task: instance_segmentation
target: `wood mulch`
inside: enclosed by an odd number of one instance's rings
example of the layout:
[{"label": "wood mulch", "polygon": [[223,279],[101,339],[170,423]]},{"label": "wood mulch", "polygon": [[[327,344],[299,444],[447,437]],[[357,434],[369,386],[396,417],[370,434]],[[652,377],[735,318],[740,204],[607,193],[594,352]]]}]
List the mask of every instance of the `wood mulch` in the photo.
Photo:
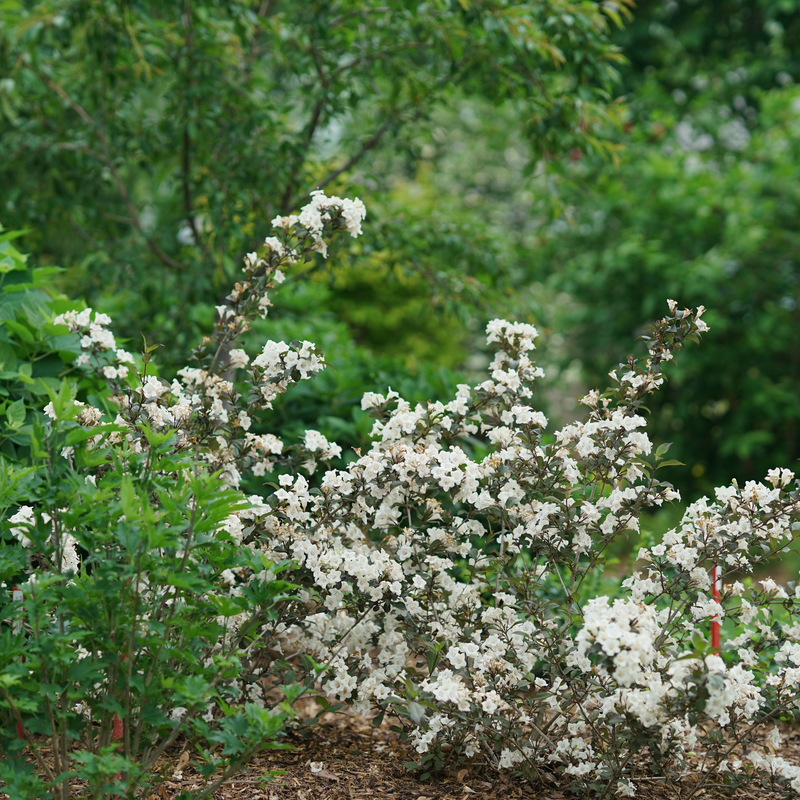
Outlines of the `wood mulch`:
[{"label": "wood mulch", "polygon": [[[292,750],[266,750],[254,758],[247,768],[217,790],[214,800],[575,800],[576,796],[554,778],[551,786],[532,786],[480,768],[462,768],[421,781],[417,773],[407,771],[405,765],[418,754],[386,726],[375,728],[369,719],[342,716],[302,734],[294,733],[285,738]],[[666,785],[657,781],[637,781],[636,799],[641,800],[677,800],[691,795],[697,776],[689,775],[679,784]],[[775,800],[786,793],[761,789],[731,789],[720,786],[702,788],[693,796],[699,800]],[[183,769],[180,780],[166,781],[148,800],[170,800],[200,784],[189,769]],[[783,742],[779,755],[800,764],[800,727],[782,726]],[[170,755],[172,763],[180,763],[180,750]]]},{"label": "wood mulch", "polygon": [[[368,718],[339,717],[308,730],[290,734],[282,740],[292,748],[284,750],[264,750],[253,758],[245,769],[217,789],[213,800],[573,800],[578,797],[554,779],[551,786],[532,786],[494,772],[464,767],[422,782],[416,773],[406,771],[405,763],[414,760],[415,752],[387,727],[375,728]],[[158,765],[158,771],[167,778],[152,790],[145,800],[174,800],[181,795],[191,797],[203,784],[191,765],[197,754],[185,744],[167,752]],[[638,781],[636,795],[637,800],[678,800],[691,794],[697,777],[689,775],[679,784],[666,785],[657,781]],[[693,796],[699,800],[774,800],[786,794],[762,789],[731,789],[720,786],[700,789]],[[779,754],[795,763],[800,763],[800,727],[782,726],[784,741]],[[72,797],[82,797],[81,787],[74,786]],[[0,782],[0,798],[8,797],[3,791]]]}]

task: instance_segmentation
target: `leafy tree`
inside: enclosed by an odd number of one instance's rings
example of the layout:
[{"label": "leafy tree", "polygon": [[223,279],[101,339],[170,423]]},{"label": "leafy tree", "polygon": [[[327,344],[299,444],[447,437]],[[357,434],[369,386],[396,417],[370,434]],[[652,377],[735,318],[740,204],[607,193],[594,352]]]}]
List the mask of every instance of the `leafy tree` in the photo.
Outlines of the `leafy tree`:
[{"label": "leafy tree", "polygon": [[692,496],[705,492],[723,475],[760,480],[770,464],[792,465],[800,453],[797,353],[800,346],[798,322],[798,231],[800,204],[796,187],[799,103],[792,76],[800,75],[797,40],[800,35],[800,16],[792,3],[719,4],[645,4],[637,21],[619,37],[627,41],[632,61],[623,78],[630,89],[625,153],[616,172],[585,158],[568,166],[559,192],[567,207],[563,220],[541,229],[539,275],[547,276],[552,291],[566,291],[572,298],[573,352],[581,352],[586,372],[593,381],[607,363],[609,354],[647,318],[657,316],[667,295],[682,303],[706,304],[711,331],[704,350],[690,353],[676,373],[676,379],[653,405],[659,412],[658,438],[676,442],[671,454],[693,467],[675,479]]},{"label": "leafy tree", "polygon": [[712,0],[701,2],[658,2],[642,0],[630,25],[614,37],[624,50],[629,62],[623,73],[624,84],[634,90],[645,81],[656,80],[661,87],[671,92],[677,89],[690,98],[703,90],[705,81],[714,79],[720,88],[726,84],[735,93],[750,86],[770,89],[777,83],[784,85],[800,75],[800,5],[794,0],[756,0],[744,3],[733,0]]},{"label": "leafy tree", "polygon": [[792,76],[800,76],[800,16],[790,3],[667,3],[639,3],[632,23],[615,35],[630,63],[622,69],[626,114],[618,164],[599,161],[578,146],[543,170],[525,170],[525,150],[517,133],[515,109],[506,106],[494,117],[476,99],[464,97],[453,108],[438,112],[433,133],[419,136],[420,159],[408,188],[454,218],[483,220],[486,232],[500,242],[516,314],[534,314],[538,328],[568,334],[545,336],[544,357],[552,362],[548,375],[558,374],[559,391],[548,395],[550,417],[565,417],[584,386],[604,380],[608,366],[640,331],[645,320],[659,317],[669,296],[686,305],[706,304],[712,329],[704,348],[687,355],[670,386],[652,401],[658,439],[676,443],[670,454],[690,466],[670,476],[688,496],[697,496],[732,475],[740,479],[762,478],[769,464],[791,464],[798,456],[797,296],[797,105]]},{"label": "leafy tree", "polygon": [[[427,4],[397,0],[225,1],[191,0],[175,3],[74,0],[5,3],[0,30],[1,97],[0,180],[9,188],[2,213],[9,227],[36,226],[42,233],[31,249],[66,268],[71,290],[114,314],[127,336],[146,328],[175,354],[188,346],[211,317],[224,287],[240,268],[232,254],[253,250],[275,213],[287,213],[312,189],[353,183],[363,196],[370,188],[367,156],[380,145],[404,149],[411,134],[427,127],[432,111],[458,92],[518,106],[527,139],[539,155],[579,146],[609,151],[602,129],[618,114],[609,93],[621,55],[609,41],[609,20],[620,23],[620,3],[561,0],[527,4],[502,0],[436,0]],[[431,235],[403,236],[396,209],[378,221],[367,247],[409,264],[427,279],[446,273],[450,256],[468,250],[472,231],[455,231],[455,245],[431,246]],[[486,282],[483,265],[468,259]]]}]

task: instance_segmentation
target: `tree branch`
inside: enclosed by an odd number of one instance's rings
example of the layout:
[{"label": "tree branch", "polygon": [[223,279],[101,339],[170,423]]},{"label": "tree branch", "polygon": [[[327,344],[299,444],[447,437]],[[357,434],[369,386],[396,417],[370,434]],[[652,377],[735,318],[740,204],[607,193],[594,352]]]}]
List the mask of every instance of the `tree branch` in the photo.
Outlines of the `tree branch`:
[{"label": "tree branch", "polygon": [[260,23],[272,12],[272,0],[264,0],[256,13],[259,22],[254,26],[254,31],[245,60],[246,65],[245,70],[248,79],[251,77],[254,65],[258,58],[260,51],[260,43],[263,26]]},{"label": "tree branch", "polygon": [[[388,113],[386,118],[382,124],[351,158],[341,167],[333,171],[316,185],[316,189],[323,189],[340,175],[353,167],[367,152],[375,147],[386,132],[395,122],[399,122],[400,110]],[[454,82],[463,68],[465,62],[463,61],[453,67],[449,74],[434,84],[425,95],[424,101],[418,104],[416,110],[410,115],[412,119],[417,118],[423,113],[424,102],[435,96],[437,91]]]},{"label": "tree branch", "polygon": [[389,115],[383,123],[367,141],[362,146],[360,150],[356,153],[341,167],[331,173],[318,183],[316,188],[322,189],[338,177],[338,176],[352,168],[366,153],[377,145],[381,138],[395,120],[394,115]]},{"label": "tree branch", "polygon": [[[186,267],[165,253],[153,239],[146,234],[138,213],[132,201],[111,156],[106,136],[102,128],[81,105],[74,100],[63,87],[38,71],[36,73],[40,80],[66,102],[90,128],[96,131],[102,150],[101,154],[87,148],[81,148],[84,152],[97,158],[107,166],[112,175],[118,192],[130,215],[133,226],[144,239],[148,247],[155,256],[166,265],[176,270],[185,271]],[[63,146],[63,149],[79,149],[76,147]]]},{"label": "tree branch", "polygon": [[213,261],[212,257],[200,235],[193,209],[193,204],[191,194],[190,179],[190,153],[191,141],[188,129],[185,125],[183,133],[182,176],[184,206],[188,223],[192,231],[195,243],[200,247],[204,254],[209,260]]},{"label": "tree branch", "polygon": [[291,204],[298,173],[309,149],[325,108],[327,96],[327,91],[331,81],[325,73],[320,55],[315,46],[311,44],[311,51],[320,81],[323,93],[316,103],[309,121],[306,127],[303,144],[292,163],[287,181],[279,206],[281,215],[291,212]]},{"label": "tree branch", "polygon": [[287,183],[281,198],[279,206],[281,214],[288,214],[292,207],[293,195],[297,173],[301,167],[306,153],[307,153],[317,127],[321,118],[325,104],[325,100],[323,96],[316,104],[306,129],[306,136],[301,150],[293,161]]}]

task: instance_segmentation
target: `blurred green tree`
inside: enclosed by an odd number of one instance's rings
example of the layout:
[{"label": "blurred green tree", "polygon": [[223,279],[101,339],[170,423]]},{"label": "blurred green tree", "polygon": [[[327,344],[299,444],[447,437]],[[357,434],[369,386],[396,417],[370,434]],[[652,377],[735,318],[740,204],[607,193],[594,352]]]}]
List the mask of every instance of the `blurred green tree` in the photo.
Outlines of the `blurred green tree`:
[{"label": "blurred green tree", "polygon": [[631,26],[618,35],[631,59],[622,76],[627,93],[626,149],[616,172],[583,156],[565,167],[558,189],[564,216],[540,229],[538,274],[554,292],[564,291],[573,299],[560,325],[571,330],[569,352],[579,353],[588,382],[597,382],[621,343],[662,312],[666,296],[684,305],[706,304],[712,330],[702,347],[685,352],[673,377],[655,399],[656,439],[675,442],[670,455],[688,464],[691,470],[675,470],[675,482],[691,498],[730,478],[761,480],[768,468],[779,465],[795,468],[800,451],[800,234],[800,198],[797,165],[800,154],[800,94],[792,85],[800,75],[800,3],[767,1],[747,3],[721,1],[705,3],[642,3]]},{"label": "blurred green tree", "polygon": [[[701,347],[686,352],[653,403],[657,440],[676,442],[669,454],[692,467],[679,481],[690,494],[704,492],[728,478],[761,479],[772,465],[791,466],[800,454],[800,263],[800,196],[796,175],[800,154],[800,111],[797,91],[784,89],[762,97],[759,126],[751,131],[741,123],[742,138],[725,143],[727,120],[716,119],[715,127],[674,120],[670,133],[649,132],[659,143],[648,142],[646,136],[632,144],[617,173],[576,166],[571,170],[576,182],[571,194],[570,225],[563,220],[544,228],[540,239],[542,263],[554,267],[548,280],[577,300],[565,317],[573,352],[580,353],[587,374],[599,381],[624,338],[661,314],[668,296],[687,306],[706,304],[711,331]],[[732,143],[742,151],[727,152]]]},{"label": "blurred green tree", "polygon": [[[136,336],[142,330],[167,345],[166,357],[185,351],[211,317],[220,293],[238,273],[238,256],[257,247],[273,216],[295,209],[313,188],[357,192],[369,202],[371,181],[366,156],[379,146],[402,150],[454,92],[515,104],[533,152],[545,155],[578,146],[606,153],[615,149],[604,134],[620,112],[609,93],[622,56],[609,40],[609,21],[620,23],[625,4],[616,0],[552,0],[520,3],[509,0],[304,0],[183,0],[171,4],[149,0],[5,0],[0,25],[0,182],[5,188],[1,213],[7,227],[35,227],[38,238],[31,248],[43,262],[64,266],[70,290],[116,316],[121,334]],[[491,280],[492,258],[474,248],[474,231],[451,226],[450,235],[436,240],[436,227],[389,204],[359,247],[374,254],[388,279],[398,262],[421,278],[416,295],[438,286],[457,270],[459,287],[476,293]],[[388,338],[402,341],[411,328],[406,314]],[[410,310],[411,317],[435,336],[431,315]]]}]

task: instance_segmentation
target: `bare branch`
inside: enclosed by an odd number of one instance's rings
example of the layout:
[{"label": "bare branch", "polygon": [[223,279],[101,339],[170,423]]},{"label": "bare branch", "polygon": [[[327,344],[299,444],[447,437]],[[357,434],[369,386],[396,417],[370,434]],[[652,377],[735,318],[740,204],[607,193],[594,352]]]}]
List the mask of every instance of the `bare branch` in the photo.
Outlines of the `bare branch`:
[{"label": "bare branch", "polygon": [[395,116],[389,115],[383,123],[367,141],[362,146],[360,150],[356,153],[341,167],[331,173],[318,183],[317,188],[322,189],[338,177],[338,176],[352,168],[366,153],[377,145],[384,134],[390,127],[395,120]]},{"label": "bare branch", "polygon": [[119,194],[129,212],[133,226],[143,237],[148,247],[155,256],[166,265],[177,270],[185,271],[186,267],[165,253],[153,239],[147,235],[138,213],[130,198],[126,187],[111,156],[108,142],[102,127],[89,115],[87,111],[68,94],[66,90],[50,78],[37,71],[37,75],[41,81],[59,95],[80,117],[91,128],[96,131],[102,150],[101,154],[87,148],[81,148],[69,145],[61,145],[62,149],[79,149],[98,159],[107,166],[112,175]]}]

